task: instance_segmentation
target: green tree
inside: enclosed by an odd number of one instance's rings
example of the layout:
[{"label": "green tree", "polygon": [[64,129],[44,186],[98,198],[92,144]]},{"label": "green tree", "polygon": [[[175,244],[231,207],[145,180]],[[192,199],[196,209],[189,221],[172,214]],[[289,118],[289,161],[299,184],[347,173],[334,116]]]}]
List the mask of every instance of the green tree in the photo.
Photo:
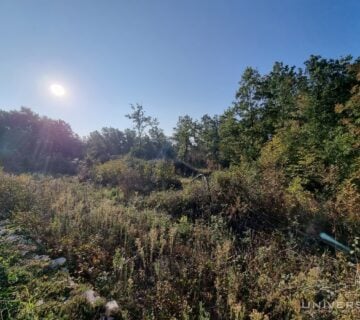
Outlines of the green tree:
[{"label": "green tree", "polygon": [[297,119],[298,114],[297,101],[299,95],[306,85],[306,80],[301,69],[297,73],[294,67],[290,67],[280,62],[276,62],[271,72],[263,77],[263,81],[259,91],[260,98],[263,102],[263,113],[265,129],[268,135],[273,135],[276,129],[282,128],[286,125],[287,121]]},{"label": "green tree", "polygon": [[247,161],[252,161],[258,157],[262,144],[267,140],[267,136],[263,121],[263,107],[260,93],[262,84],[262,79],[258,71],[252,68],[247,68],[244,72],[241,79],[239,88],[236,94],[236,100],[232,106],[224,114],[221,119],[220,132],[222,141],[221,146],[223,157],[230,162],[238,162],[242,158]]},{"label": "green tree", "polygon": [[86,139],[86,153],[89,160],[103,162],[109,160],[113,156],[120,155],[124,155],[128,153],[135,146],[136,142],[136,131],[129,129],[123,131],[113,128],[102,128],[101,132],[97,131],[91,132]]},{"label": "green tree", "polygon": [[146,129],[146,128],[156,126],[159,124],[156,118],[152,118],[151,116],[146,116],[142,105],[138,104],[135,105],[131,104],[132,113],[126,115],[126,117],[133,121],[134,125],[134,130],[135,130],[137,134],[138,144],[140,149],[141,149],[143,140],[144,133]]},{"label": "green tree", "polygon": [[0,111],[0,161],[6,170],[20,172],[26,171],[52,173],[75,173],[76,166],[75,161],[83,156],[83,144],[79,137],[73,132],[69,124],[61,120],[55,120],[45,117],[41,117],[27,108],[22,108],[18,111]]},{"label": "green tree", "polygon": [[211,117],[206,114],[201,119],[198,125],[199,131],[198,138],[197,142],[202,153],[202,157],[207,160],[213,162],[213,164],[219,164],[220,158],[220,136],[219,132],[220,120],[218,116]]},{"label": "green tree", "polygon": [[178,157],[182,160],[186,161],[190,161],[190,153],[195,146],[196,137],[197,131],[197,124],[190,116],[186,115],[179,117],[176,127],[174,129],[173,139],[175,142]]}]

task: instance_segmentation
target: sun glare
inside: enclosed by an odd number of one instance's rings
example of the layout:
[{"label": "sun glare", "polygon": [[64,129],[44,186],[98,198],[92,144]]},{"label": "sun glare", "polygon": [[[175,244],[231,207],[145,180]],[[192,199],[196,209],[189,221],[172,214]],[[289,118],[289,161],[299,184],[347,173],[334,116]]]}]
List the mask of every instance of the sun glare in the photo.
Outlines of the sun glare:
[{"label": "sun glare", "polygon": [[64,96],[66,92],[63,86],[58,84],[53,84],[50,86],[50,90],[52,94],[58,97],[60,97]]}]

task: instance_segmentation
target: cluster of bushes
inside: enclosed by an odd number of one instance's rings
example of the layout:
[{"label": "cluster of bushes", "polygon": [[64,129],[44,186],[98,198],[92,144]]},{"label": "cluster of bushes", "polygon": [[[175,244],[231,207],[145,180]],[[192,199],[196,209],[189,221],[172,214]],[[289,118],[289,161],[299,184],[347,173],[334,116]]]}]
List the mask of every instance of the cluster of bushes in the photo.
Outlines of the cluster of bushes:
[{"label": "cluster of bushes", "polygon": [[115,160],[111,160],[93,167],[91,175],[94,181],[104,186],[117,186],[127,195],[136,192],[143,194],[146,194],[154,190],[180,189],[181,183],[176,177],[175,172],[175,168],[172,162],[163,160],[153,161],[147,161],[129,157]]}]

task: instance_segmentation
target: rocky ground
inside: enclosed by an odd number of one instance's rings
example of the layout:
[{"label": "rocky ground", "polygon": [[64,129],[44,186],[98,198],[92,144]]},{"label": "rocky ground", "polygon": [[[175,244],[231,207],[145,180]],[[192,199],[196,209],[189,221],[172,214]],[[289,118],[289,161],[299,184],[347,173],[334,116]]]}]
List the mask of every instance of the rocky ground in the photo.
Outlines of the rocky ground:
[{"label": "rocky ground", "polygon": [[63,257],[52,258],[43,251],[41,242],[32,240],[23,234],[21,230],[12,224],[10,220],[0,220],[0,320],[7,319],[106,319],[119,319],[120,309],[116,301],[112,300],[108,301],[96,293],[90,285],[78,282],[72,278],[67,267],[67,260]]}]

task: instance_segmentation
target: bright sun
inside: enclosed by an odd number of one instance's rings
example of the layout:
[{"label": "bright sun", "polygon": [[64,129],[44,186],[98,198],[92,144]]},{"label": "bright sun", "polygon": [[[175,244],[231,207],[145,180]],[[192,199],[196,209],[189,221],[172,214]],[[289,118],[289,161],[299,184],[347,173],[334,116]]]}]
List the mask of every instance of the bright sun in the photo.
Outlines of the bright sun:
[{"label": "bright sun", "polygon": [[53,95],[56,95],[54,96],[60,97],[64,96],[66,92],[63,86],[58,84],[52,84],[50,87],[50,89]]}]

